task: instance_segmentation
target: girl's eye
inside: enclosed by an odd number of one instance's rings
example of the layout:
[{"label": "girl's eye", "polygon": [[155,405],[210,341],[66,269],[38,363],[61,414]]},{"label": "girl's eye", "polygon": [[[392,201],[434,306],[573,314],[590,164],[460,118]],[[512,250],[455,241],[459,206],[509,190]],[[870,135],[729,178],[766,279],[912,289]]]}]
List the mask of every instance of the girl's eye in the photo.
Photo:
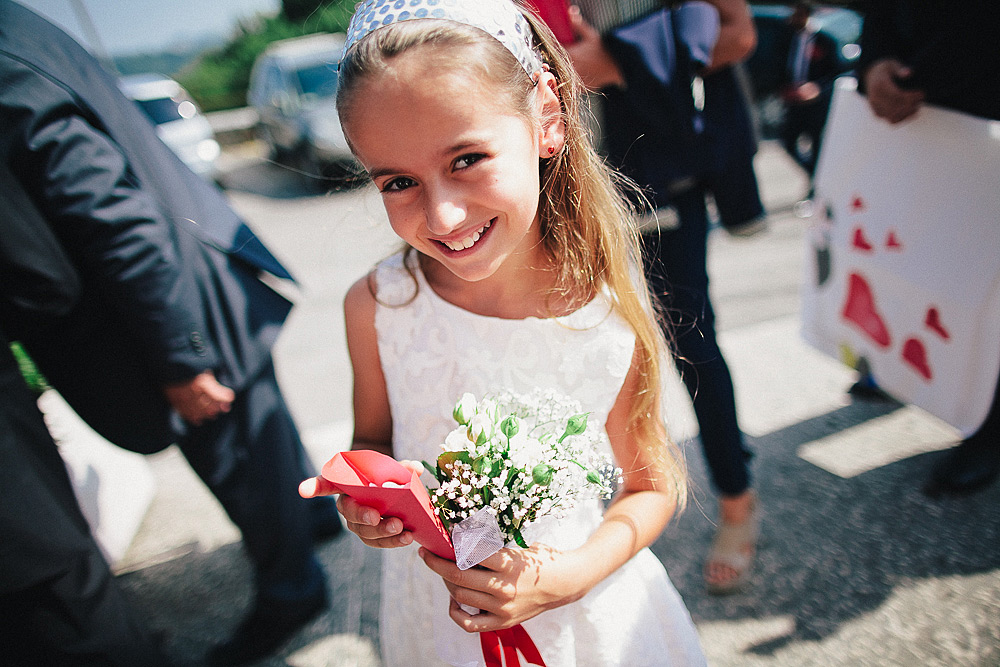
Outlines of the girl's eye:
[{"label": "girl's eye", "polygon": [[454,165],[457,170],[468,168],[486,157],[484,154],[467,154],[469,155],[464,155],[456,159]]},{"label": "girl's eye", "polygon": [[415,183],[412,178],[404,177],[396,177],[386,181],[381,188],[381,192],[397,191],[401,191],[413,186]]}]

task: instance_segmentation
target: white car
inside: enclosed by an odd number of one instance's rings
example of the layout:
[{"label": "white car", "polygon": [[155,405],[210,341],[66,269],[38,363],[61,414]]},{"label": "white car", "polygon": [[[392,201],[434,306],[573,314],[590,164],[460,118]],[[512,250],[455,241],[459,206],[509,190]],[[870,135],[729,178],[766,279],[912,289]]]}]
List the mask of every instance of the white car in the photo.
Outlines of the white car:
[{"label": "white car", "polygon": [[258,57],[251,72],[247,98],[249,106],[256,110],[259,118],[258,133],[275,159],[296,165],[308,177],[322,176],[335,177],[351,173],[353,159],[340,125],[335,102],[338,85],[337,67],[344,47],[345,35],[321,33],[274,42]]},{"label": "white car", "polygon": [[156,74],[139,74],[120,78],[119,88],[142,109],[155,125],[158,136],[169,147],[196,173],[211,181],[218,177],[217,159],[221,151],[211,126],[184,88],[171,78]]}]

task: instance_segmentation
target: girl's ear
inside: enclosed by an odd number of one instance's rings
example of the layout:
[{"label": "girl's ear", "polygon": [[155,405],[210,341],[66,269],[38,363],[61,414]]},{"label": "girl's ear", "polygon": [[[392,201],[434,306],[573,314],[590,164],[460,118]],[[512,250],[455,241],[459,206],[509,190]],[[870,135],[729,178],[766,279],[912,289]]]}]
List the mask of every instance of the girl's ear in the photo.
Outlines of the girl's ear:
[{"label": "girl's ear", "polygon": [[549,158],[561,151],[565,141],[565,126],[558,89],[558,81],[551,72],[544,70],[539,73],[539,77],[536,86],[537,92],[536,99],[538,115],[541,121],[539,132],[539,158]]}]

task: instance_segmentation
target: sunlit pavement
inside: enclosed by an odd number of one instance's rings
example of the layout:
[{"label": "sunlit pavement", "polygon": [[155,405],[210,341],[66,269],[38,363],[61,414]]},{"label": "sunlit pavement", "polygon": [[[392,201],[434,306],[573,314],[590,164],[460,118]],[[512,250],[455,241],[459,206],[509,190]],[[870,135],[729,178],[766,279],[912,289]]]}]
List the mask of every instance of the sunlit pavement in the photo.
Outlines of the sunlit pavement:
[{"label": "sunlit pavement", "polygon": [[[701,577],[702,559],[711,539],[715,507],[698,448],[693,416],[678,382],[671,378],[668,399],[671,432],[685,446],[694,482],[687,511],[653,545],[693,614],[711,665],[922,665],[1000,665],[1000,484],[965,499],[930,501],[918,492],[935,451],[953,445],[959,434],[924,412],[892,402],[852,401],[845,391],[855,378],[849,370],[805,345],[799,336],[798,295],[807,222],[793,216],[791,207],[804,191],[803,179],[773,143],[764,142],[757,168],[772,220],[768,232],[742,240],[713,231],[710,264],[722,342],[735,381],[742,428],[755,452],[754,471],[765,518],[753,583],[745,593],[720,598],[706,594]],[[378,201],[368,190],[317,196],[297,192],[293,174],[261,162],[260,150],[251,145],[230,154],[223,180],[235,205],[300,280],[301,297],[275,352],[281,382],[317,465],[349,443],[350,386],[339,310],[344,291],[371,263],[389,252],[395,243],[381,220]],[[250,572],[235,529],[174,449],[148,458],[156,490],[135,539],[116,567],[135,604],[151,625],[164,631],[168,649],[181,663],[194,665],[211,645],[226,638],[251,602]],[[318,548],[329,576],[333,605],[263,666],[377,666],[379,556],[348,535]]]}]

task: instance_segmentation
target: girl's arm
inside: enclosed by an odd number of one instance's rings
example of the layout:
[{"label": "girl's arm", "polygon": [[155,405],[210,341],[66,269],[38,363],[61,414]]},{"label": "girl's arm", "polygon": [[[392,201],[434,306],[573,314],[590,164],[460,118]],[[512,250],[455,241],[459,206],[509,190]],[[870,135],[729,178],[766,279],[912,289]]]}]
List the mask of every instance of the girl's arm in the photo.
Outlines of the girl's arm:
[{"label": "girl's arm", "polygon": [[[375,327],[376,302],[372,289],[372,276],[366,276],[354,284],[347,293],[344,304],[347,344],[353,371],[353,399],[354,425],[352,449],[370,449],[392,456],[392,425],[385,381],[379,357]],[[412,543],[412,533],[403,530],[402,522],[396,517],[381,517],[378,511],[371,507],[359,504],[347,495],[340,495],[337,505],[349,529],[356,534],[369,546],[382,548],[404,546]],[[299,493],[306,498],[336,493],[334,487],[320,475],[301,483]]]},{"label": "girl's arm", "polygon": [[[577,600],[657,538],[675,511],[676,505],[663,460],[627,428],[629,408],[638,386],[636,368],[634,363],[607,422],[607,430],[616,459],[624,469],[624,486],[605,514],[603,521],[583,546],[572,551],[562,552],[537,543],[528,549],[504,549],[482,562],[479,568],[462,571],[453,563],[421,549],[421,555],[430,568],[443,577],[452,597],[451,618],[468,632],[478,632],[507,628],[531,618],[542,612]],[[458,602],[484,611],[474,617],[461,610]]]}]

